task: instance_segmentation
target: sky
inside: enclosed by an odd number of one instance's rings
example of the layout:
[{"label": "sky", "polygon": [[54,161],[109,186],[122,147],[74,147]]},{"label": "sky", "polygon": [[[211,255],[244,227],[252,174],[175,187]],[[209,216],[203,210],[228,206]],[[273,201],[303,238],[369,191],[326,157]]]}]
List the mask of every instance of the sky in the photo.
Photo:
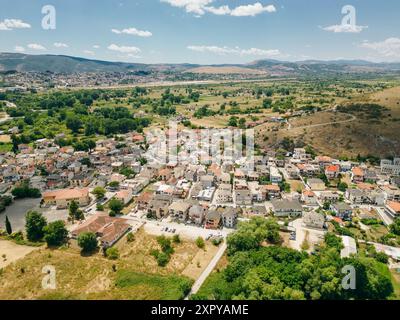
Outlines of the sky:
[{"label": "sky", "polygon": [[244,63],[264,59],[294,61],[316,59],[321,60],[358,59],[380,62],[400,61],[400,0],[349,0],[345,1],[335,0],[45,0],[0,0],[0,52],[17,52],[29,54],[58,54],[83,57],[92,59],[141,63],[188,63],[205,64]]}]

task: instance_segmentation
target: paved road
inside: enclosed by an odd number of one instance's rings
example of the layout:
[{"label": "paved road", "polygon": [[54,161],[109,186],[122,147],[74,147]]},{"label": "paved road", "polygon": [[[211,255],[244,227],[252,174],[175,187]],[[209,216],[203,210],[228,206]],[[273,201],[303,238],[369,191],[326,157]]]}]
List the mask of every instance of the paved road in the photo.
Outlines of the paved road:
[{"label": "paved road", "polygon": [[213,258],[207,267],[196,281],[192,287],[191,291],[185,299],[186,300],[188,300],[190,295],[195,294],[197,293],[205,281],[214,269],[219,261],[221,259],[225,252],[227,248],[226,239],[224,242],[217,253]]}]

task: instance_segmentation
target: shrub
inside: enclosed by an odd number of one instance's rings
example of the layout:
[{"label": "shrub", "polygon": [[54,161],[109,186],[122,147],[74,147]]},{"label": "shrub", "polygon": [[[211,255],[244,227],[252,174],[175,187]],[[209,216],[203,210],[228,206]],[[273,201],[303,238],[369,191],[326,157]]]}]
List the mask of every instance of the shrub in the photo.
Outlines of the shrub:
[{"label": "shrub", "polygon": [[198,237],[196,240],[196,244],[198,248],[203,249],[205,248],[205,242],[203,238],[202,237]]},{"label": "shrub", "polygon": [[110,248],[109,247],[106,251],[106,257],[111,260],[115,260],[119,259],[120,256],[119,253],[118,249],[114,247]]}]

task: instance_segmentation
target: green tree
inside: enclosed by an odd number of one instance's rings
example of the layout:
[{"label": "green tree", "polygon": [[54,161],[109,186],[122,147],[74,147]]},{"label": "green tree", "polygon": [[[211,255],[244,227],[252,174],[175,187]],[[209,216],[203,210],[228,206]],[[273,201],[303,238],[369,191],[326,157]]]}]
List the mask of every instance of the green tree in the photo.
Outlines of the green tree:
[{"label": "green tree", "polygon": [[103,199],[106,193],[106,190],[104,188],[100,187],[96,187],[96,189],[95,187],[92,193],[96,196],[97,201],[98,200]]},{"label": "green tree", "polygon": [[124,206],[123,202],[117,199],[113,198],[109,203],[109,209],[111,210],[110,215],[114,216],[117,215],[121,214],[121,212],[124,207]]},{"label": "green tree", "polygon": [[12,227],[10,221],[9,222],[8,216],[6,216],[5,221],[5,225],[7,234],[10,235],[12,234]]},{"label": "green tree", "polygon": [[26,216],[26,222],[25,227],[28,240],[34,242],[40,241],[43,239],[44,235],[44,228],[47,224],[47,220],[46,219],[42,214],[35,211],[29,211]]},{"label": "green tree", "polygon": [[67,240],[68,235],[68,231],[65,226],[65,223],[62,221],[56,221],[51,223],[50,223],[45,227],[44,228],[44,240],[46,241],[47,245],[51,247],[54,246],[60,246],[64,244]]},{"label": "green tree", "polygon": [[78,237],[78,244],[80,248],[81,248],[83,252],[88,253],[92,252],[96,250],[98,246],[97,236],[94,233],[90,232],[84,232],[86,233],[81,233]]},{"label": "green tree", "polygon": [[69,214],[70,218],[72,221],[77,220],[83,220],[84,218],[84,216],[82,210],[79,209],[79,204],[74,199],[69,205]]}]

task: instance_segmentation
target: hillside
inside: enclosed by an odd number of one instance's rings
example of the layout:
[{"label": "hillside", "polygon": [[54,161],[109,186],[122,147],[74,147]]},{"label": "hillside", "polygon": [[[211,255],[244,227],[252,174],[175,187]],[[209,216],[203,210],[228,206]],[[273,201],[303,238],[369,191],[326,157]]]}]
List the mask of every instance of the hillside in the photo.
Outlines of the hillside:
[{"label": "hillside", "polygon": [[315,76],[345,74],[370,73],[384,73],[391,74],[400,72],[400,63],[374,63],[366,61],[356,60],[319,61],[315,60],[292,62],[273,60],[260,60],[245,64],[223,65],[172,64],[147,64],[115,62],[96,60],[60,55],[32,55],[16,53],[0,53],[0,71],[37,72],[70,73],[87,72],[97,73],[104,72],[135,72],[139,71],[156,72],[174,72],[178,73],[187,72],[201,74],[239,74],[260,75],[264,74],[286,76]]}]

